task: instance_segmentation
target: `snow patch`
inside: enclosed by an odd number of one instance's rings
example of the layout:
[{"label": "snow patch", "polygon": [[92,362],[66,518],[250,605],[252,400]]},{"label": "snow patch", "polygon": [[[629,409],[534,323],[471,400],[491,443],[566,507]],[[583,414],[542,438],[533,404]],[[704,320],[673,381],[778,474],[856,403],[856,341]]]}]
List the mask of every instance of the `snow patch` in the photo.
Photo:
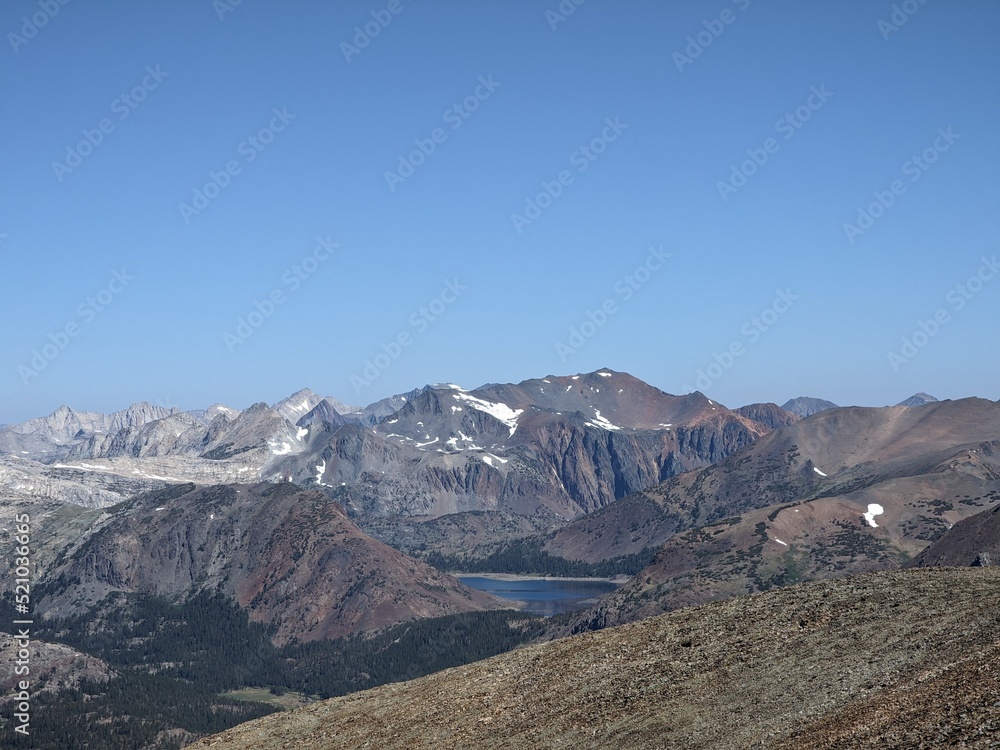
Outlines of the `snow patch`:
[{"label": "snow patch", "polygon": [[884,508],[880,504],[874,503],[868,504],[868,509],[864,516],[865,519],[871,527],[877,528],[878,526],[874,519],[875,517],[884,513]]},{"label": "snow patch", "polygon": [[283,440],[280,446],[276,446],[272,443],[269,444],[272,454],[278,456],[287,454],[291,452],[292,448],[290,444]]},{"label": "snow patch", "polygon": [[483,400],[464,393],[454,394],[454,398],[465,402],[472,407],[485,413],[489,414],[503,423],[510,428],[510,436],[514,434],[517,428],[517,421],[519,416],[523,413],[523,409],[519,409],[515,410],[503,403],[494,403]]},{"label": "snow patch", "polygon": [[612,373],[601,372],[596,373],[600,376],[605,377],[612,377]]},{"label": "snow patch", "polygon": [[774,537],[774,541],[787,547],[788,545],[787,543],[781,540],[776,537]]},{"label": "snow patch", "polygon": [[814,471],[820,476],[825,477],[828,475],[822,471],[818,468],[814,466]]},{"label": "snow patch", "polygon": [[421,448],[434,444],[439,442],[439,437],[435,437],[434,439],[429,441],[425,443],[416,443],[416,447]]},{"label": "snow patch", "polygon": [[114,470],[110,467],[98,465],[84,466],[86,465],[68,465],[57,463],[52,465],[53,468],[69,469],[73,469],[87,471],[100,471],[113,472]]},{"label": "snow patch", "polygon": [[185,481],[179,479],[167,476],[161,476],[143,473],[135,472],[143,478],[151,479],[159,481],[180,482]]},{"label": "snow patch", "polygon": [[600,411],[595,409],[595,417],[585,424],[589,426],[612,431],[620,430],[620,427],[611,423],[611,422],[601,415]]},{"label": "snow patch", "polygon": [[308,428],[299,428],[297,432],[296,439],[300,440],[308,434]]}]

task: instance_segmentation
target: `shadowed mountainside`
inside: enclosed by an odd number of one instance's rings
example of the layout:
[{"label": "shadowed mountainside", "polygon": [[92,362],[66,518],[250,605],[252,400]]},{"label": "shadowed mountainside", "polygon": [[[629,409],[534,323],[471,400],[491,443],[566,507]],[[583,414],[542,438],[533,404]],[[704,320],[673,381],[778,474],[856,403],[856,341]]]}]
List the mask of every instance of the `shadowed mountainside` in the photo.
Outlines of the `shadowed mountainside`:
[{"label": "shadowed mountainside", "polygon": [[981,512],[956,524],[947,532],[917,556],[910,564],[914,567],[947,566],[961,567],[970,566],[979,566],[984,567],[1000,565],[1000,502],[993,509]]}]

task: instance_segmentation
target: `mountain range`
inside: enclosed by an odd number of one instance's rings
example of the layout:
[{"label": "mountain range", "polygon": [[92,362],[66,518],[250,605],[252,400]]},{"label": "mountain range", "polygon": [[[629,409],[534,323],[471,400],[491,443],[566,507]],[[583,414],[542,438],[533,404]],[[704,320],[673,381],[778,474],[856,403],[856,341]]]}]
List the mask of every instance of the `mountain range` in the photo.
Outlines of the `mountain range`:
[{"label": "mountain range", "polygon": [[[431,653],[448,653],[478,617],[514,631],[490,634],[488,656],[528,639],[625,644],[633,631],[601,638],[676,610],[679,623],[691,612],[725,613],[764,617],[759,627],[767,629],[765,592],[817,581],[809,591],[871,591],[857,576],[913,570],[888,579],[903,601],[937,594],[930,569],[942,566],[994,567],[1000,553],[1000,402],[974,398],[942,402],[921,392],[893,407],[842,407],[811,397],[728,408],[699,393],[670,395],[623,372],[603,369],[590,373],[540,378],[467,390],[453,384],[428,385],[362,408],[303,389],[272,405],[261,402],[239,411],[220,404],[190,412],[141,402],[112,415],[60,409],[48,416],[0,429],[0,534],[10,540],[16,514],[32,516],[35,614],[56,640],[81,627],[96,638],[113,630],[133,646],[146,612],[238,610],[273,648],[292,649],[354,637],[370,639],[410,623],[443,620]],[[623,586],[576,611],[524,629],[502,609],[519,606],[465,586],[449,573],[473,570],[500,573],[629,576]],[[74,640],[71,645],[43,641],[53,682],[67,689],[122,679],[120,673]],[[793,737],[825,739],[851,705],[827,701],[780,731],[769,724],[754,729],[791,746]],[[627,721],[612,731],[601,722],[580,724],[611,743],[645,730]],[[692,668],[679,668],[691,702],[706,678]],[[586,673],[593,656],[569,647],[563,654]],[[271,661],[273,672],[245,672],[253,687],[284,673]],[[619,700],[642,701],[613,681],[602,688]],[[728,669],[713,650],[696,669]],[[546,746],[547,739],[528,733],[500,737]],[[590,695],[584,685],[552,678],[569,693]],[[382,670],[386,676],[415,673],[404,663]],[[698,724],[676,724],[687,743]],[[861,639],[876,625],[853,622]],[[151,671],[180,669],[172,658]],[[449,730],[453,738],[479,738],[462,730]]]}]

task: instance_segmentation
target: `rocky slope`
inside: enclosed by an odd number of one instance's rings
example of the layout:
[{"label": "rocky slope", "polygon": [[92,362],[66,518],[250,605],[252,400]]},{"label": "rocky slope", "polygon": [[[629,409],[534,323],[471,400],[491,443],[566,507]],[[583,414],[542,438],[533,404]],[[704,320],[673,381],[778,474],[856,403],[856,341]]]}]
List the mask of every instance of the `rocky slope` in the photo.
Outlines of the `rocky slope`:
[{"label": "rocky slope", "polygon": [[594,554],[645,546],[659,534],[681,530],[666,541],[645,571],[577,617],[573,630],[593,629],[626,622],[666,610],[807,580],[900,567],[958,522],[1000,502],[1000,403],[969,399],[917,407],[828,410],[772,434],[715,466],[679,477],[558,531],[550,545],[570,558],[575,550]]},{"label": "rocky slope", "polygon": [[[993,508],[958,522],[948,531],[919,554],[909,565],[915,567],[944,566],[980,566],[984,567],[1000,565],[1000,501]],[[966,502],[982,499],[964,498]]]},{"label": "rocky slope", "polygon": [[911,749],[917,747],[994,747],[1000,728],[1000,570],[988,569],[918,569],[805,585],[676,612],[613,629],[534,646],[406,683],[391,685],[256,720],[195,744],[194,748],[313,748],[324,750],[363,748],[456,750],[470,748],[689,748],[693,749],[792,748]]},{"label": "rocky slope", "polygon": [[111,593],[125,591],[181,598],[198,591],[221,591],[249,611],[252,620],[276,626],[275,642],[306,641],[374,629],[413,618],[495,608],[497,601],[364,535],[326,495],[287,484],[259,484],[196,488],[184,484],[75,519],[85,529],[61,537],[72,540],[41,573],[46,596],[37,603],[36,613],[50,618],[74,614],[97,604]]},{"label": "rocky slope", "polygon": [[787,426],[800,420],[802,416],[786,410],[772,403],[757,403],[741,407],[733,411],[750,420],[765,426],[772,430]]},{"label": "rocky slope", "polygon": [[[28,678],[31,684],[31,693],[33,697],[41,693],[78,686],[81,680],[105,681],[114,673],[109,665],[97,658],[73,649],[66,645],[33,639],[30,646],[31,651]],[[0,632],[0,656],[4,666],[0,671],[0,704],[17,692],[17,682],[25,677],[16,674],[12,666],[17,660],[17,653],[20,646],[11,634]],[[8,707],[7,714],[12,713]]]}]

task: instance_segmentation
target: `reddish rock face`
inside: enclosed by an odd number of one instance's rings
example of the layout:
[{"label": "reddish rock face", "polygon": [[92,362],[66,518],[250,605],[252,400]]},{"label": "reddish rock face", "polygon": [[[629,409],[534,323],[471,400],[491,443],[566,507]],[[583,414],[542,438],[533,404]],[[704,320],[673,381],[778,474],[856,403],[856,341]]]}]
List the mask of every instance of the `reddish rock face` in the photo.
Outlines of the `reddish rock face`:
[{"label": "reddish rock face", "polygon": [[321,493],[286,484],[257,484],[198,488],[188,485],[144,496],[118,507],[84,544],[51,573],[56,582],[39,609],[54,616],[79,610],[79,603],[92,604],[114,591],[130,591],[178,597],[200,590],[220,590],[249,611],[252,620],[275,624],[277,644],[342,636],[411,619],[498,607],[494,598],[464,586],[455,579],[365,536],[347,517],[339,506]]}]

